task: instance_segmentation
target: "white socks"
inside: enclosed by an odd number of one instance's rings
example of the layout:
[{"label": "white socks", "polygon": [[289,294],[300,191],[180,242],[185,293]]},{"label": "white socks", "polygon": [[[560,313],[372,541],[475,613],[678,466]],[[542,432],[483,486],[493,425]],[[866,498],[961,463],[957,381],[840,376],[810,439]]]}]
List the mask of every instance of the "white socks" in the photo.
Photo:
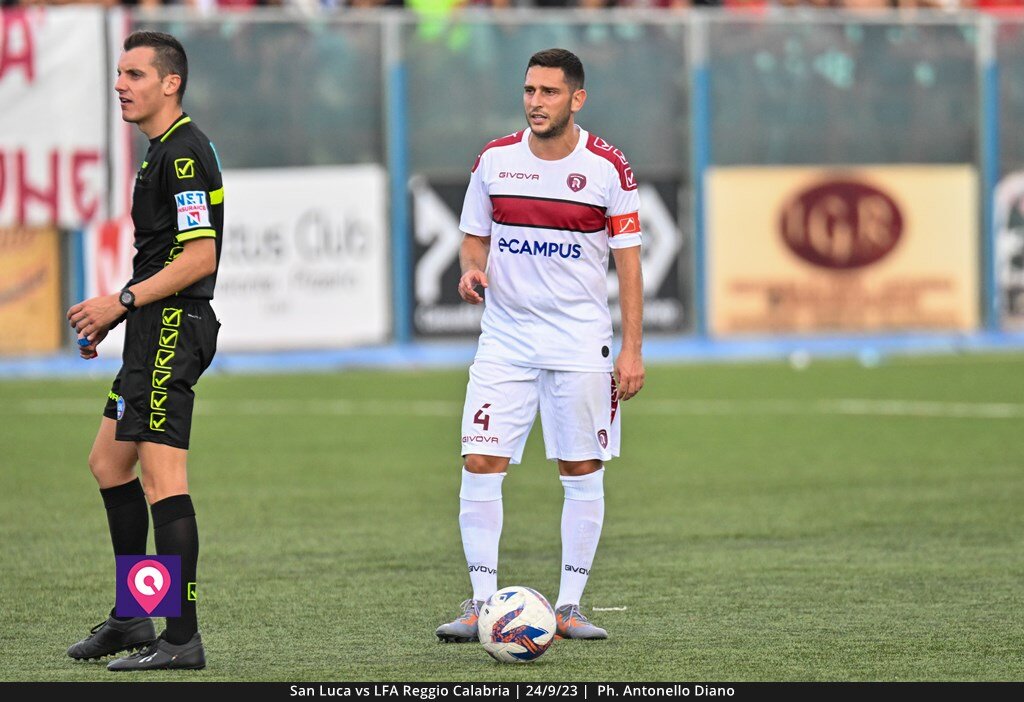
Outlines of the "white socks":
[{"label": "white socks", "polygon": [[565,495],[561,524],[562,546],[562,565],[559,594],[555,608],[568,604],[579,604],[593,561],[602,529],[604,514],[603,468],[593,473],[582,476],[560,476]]},{"label": "white socks", "polygon": [[460,496],[460,511],[459,520],[464,550],[470,575],[474,600],[485,600],[497,590],[497,574],[498,552],[503,519],[502,482],[506,474],[474,474],[463,468]]},{"label": "white socks", "polygon": [[[603,468],[586,476],[560,476],[565,496],[561,523],[562,549],[560,588],[556,608],[566,604],[579,604],[593,562],[603,525],[604,511]],[[463,544],[475,600],[485,600],[497,590],[498,551],[503,519],[502,483],[506,474],[473,474],[463,468],[459,520]]]}]

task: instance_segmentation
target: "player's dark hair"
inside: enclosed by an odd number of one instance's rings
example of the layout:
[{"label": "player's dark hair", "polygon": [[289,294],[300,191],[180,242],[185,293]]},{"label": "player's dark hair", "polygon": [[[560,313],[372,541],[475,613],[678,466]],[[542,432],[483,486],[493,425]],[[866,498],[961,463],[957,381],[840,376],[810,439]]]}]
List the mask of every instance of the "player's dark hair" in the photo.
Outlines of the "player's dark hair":
[{"label": "player's dark hair", "polygon": [[181,80],[177,93],[179,105],[183,99],[185,93],[188,76],[188,66],[187,57],[181,44],[175,37],[166,33],[150,31],[135,31],[126,38],[123,45],[123,50],[128,51],[141,47],[149,47],[155,50],[154,64],[161,79],[170,74],[177,74]]},{"label": "player's dark hair", "polygon": [[534,66],[562,69],[566,82],[573,91],[584,88],[585,75],[583,65],[579,58],[570,51],[559,48],[552,48],[535,53],[528,62],[527,71]]}]

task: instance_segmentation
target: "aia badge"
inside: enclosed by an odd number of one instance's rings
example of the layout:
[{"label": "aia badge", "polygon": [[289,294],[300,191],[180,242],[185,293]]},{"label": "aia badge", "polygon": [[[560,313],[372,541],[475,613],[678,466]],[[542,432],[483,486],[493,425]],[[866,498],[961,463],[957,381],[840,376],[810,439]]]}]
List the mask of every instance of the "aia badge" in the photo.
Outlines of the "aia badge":
[{"label": "aia badge", "polygon": [[133,555],[129,556],[116,556],[116,593],[115,614],[119,617],[177,617],[181,615],[181,558],[177,555],[166,556]]},{"label": "aia badge", "polygon": [[567,186],[574,192],[578,192],[585,188],[587,183],[586,176],[576,173],[571,173],[567,178]]}]

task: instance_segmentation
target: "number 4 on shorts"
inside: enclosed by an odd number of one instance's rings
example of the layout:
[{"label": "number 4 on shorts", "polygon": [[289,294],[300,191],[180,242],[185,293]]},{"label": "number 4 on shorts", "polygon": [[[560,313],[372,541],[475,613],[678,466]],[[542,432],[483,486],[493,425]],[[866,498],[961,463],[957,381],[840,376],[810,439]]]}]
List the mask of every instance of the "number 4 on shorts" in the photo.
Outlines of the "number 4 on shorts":
[{"label": "number 4 on shorts", "polygon": [[474,416],[473,423],[481,425],[485,432],[489,430],[490,415],[484,411],[492,406],[490,403],[486,403],[478,410]]}]

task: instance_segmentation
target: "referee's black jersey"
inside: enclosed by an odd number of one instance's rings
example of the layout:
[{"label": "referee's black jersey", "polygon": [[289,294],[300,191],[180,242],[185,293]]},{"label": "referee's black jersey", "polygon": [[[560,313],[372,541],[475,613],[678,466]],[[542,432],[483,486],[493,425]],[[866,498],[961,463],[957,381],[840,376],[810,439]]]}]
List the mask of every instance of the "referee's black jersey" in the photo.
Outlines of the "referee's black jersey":
[{"label": "referee's black jersey", "polygon": [[[135,232],[132,284],[150,278],[178,256],[187,242],[199,238],[208,237],[216,239],[216,256],[219,263],[222,246],[224,193],[219,159],[211,141],[195,126],[190,117],[183,113],[165,133],[151,140],[145,159],[137,175],[133,193],[132,216]],[[194,299],[213,299],[217,271],[178,292],[181,296]]]}]

